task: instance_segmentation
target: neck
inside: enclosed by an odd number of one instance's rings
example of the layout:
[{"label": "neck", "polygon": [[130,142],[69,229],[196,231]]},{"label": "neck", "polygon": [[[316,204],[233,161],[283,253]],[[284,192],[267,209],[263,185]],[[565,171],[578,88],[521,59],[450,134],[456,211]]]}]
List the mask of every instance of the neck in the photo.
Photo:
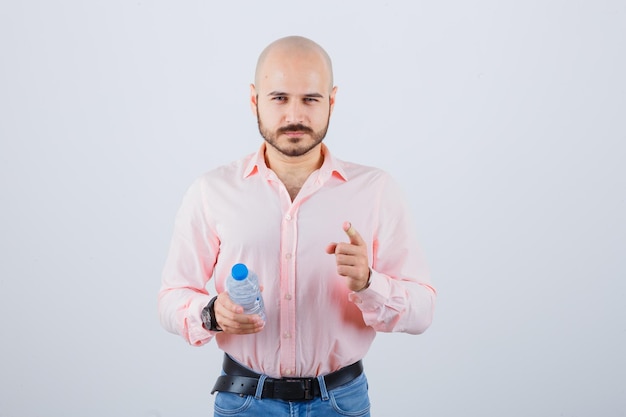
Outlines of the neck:
[{"label": "neck", "polygon": [[271,146],[266,146],[264,155],[266,163],[280,178],[281,175],[298,176],[304,176],[308,177],[312,172],[321,167],[324,159],[321,144],[320,144],[303,155],[294,157],[285,155],[279,152]]},{"label": "neck", "polygon": [[266,146],[264,155],[267,166],[276,174],[286,187],[292,199],[293,200],[311,173],[320,168],[324,160],[321,143],[304,155],[293,157],[282,154],[270,146]]}]

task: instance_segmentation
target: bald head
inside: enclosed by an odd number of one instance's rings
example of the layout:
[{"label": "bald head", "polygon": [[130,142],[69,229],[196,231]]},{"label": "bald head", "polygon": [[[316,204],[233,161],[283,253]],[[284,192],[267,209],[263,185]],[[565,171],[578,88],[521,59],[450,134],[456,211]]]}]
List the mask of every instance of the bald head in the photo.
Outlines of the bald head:
[{"label": "bald head", "polygon": [[250,85],[250,103],[252,112],[257,118],[260,133],[270,146],[266,148],[266,156],[269,166],[283,158],[313,158],[316,165],[321,157],[321,143],[326,134],[335,102],[337,87],[333,87],[332,65],[328,54],[315,42],[299,36],[291,36],[277,40],[264,49],[258,60],[255,77],[255,83]]},{"label": "bald head", "polygon": [[268,63],[276,63],[276,61],[282,61],[292,59],[303,60],[307,60],[313,63],[320,63],[325,70],[329,85],[329,92],[333,87],[333,80],[332,63],[330,57],[322,47],[313,41],[304,37],[298,36],[289,36],[277,40],[273,42],[264,49],[258,58],[255,75],[255,85],[260,85],[264,77],[268,77],[266,71],[268,67]]}]

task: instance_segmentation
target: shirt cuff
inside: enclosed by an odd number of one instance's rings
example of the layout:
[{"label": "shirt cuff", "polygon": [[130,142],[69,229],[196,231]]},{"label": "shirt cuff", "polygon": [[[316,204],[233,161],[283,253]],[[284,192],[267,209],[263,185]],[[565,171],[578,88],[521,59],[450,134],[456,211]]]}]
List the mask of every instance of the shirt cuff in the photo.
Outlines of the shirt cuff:
[{"label": "shirt cuff", "polygon": [[206,297],[199,297],[191,302],[187,310],[186,325],[188,337],[188,341],[191,345],[200,346],[205,344],[210,341],[215,332],[204,329],[201,314],[203,309],[213,297],[208,296]]},{"label": "shirt cuff", "polygon": [[374,311],[386,302],[390,295],[391,289],[390,285],[386,276],[371,269],[370,286],[358,292],[351,292],[348,296],[350,301],[354,303],[363,311]]}]

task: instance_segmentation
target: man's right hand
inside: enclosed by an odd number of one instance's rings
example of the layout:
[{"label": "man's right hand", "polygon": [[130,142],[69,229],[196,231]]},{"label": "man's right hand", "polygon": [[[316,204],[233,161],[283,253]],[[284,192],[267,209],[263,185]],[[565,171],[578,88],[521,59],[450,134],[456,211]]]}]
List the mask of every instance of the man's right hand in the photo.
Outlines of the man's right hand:
[{"label": "man's right hand", "polygon": [[215,318],[219,326],[224,333],[233,334],[250,334],[259,332],[264,328],[264,323],[260,316],[254,314],[252,315],[244,314],[242,307],[232,302],[227,292],[225,291],[218,295],[214,305]]}]

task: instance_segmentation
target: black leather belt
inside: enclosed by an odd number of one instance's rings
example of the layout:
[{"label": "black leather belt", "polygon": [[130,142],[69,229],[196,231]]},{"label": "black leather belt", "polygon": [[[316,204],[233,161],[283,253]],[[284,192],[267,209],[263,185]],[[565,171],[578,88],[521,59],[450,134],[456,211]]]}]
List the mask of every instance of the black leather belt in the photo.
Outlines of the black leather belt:
[{"label": "black leather belt", "polygon": [[[263,385],[261,397],[293,401],[308,400],[321,396],[318,378],[285,378],[277,379],[267,377]],[[226,375],[219,376],[211,393],[218,391],[236,393],[242,395],[255,395],[259,379],[261,375],[241,365],[225,354],[223,364],[223,369]],[[328,391],[350,382],[359,376],[363,371],[362,360],[324,376],[324,382]]]}]

